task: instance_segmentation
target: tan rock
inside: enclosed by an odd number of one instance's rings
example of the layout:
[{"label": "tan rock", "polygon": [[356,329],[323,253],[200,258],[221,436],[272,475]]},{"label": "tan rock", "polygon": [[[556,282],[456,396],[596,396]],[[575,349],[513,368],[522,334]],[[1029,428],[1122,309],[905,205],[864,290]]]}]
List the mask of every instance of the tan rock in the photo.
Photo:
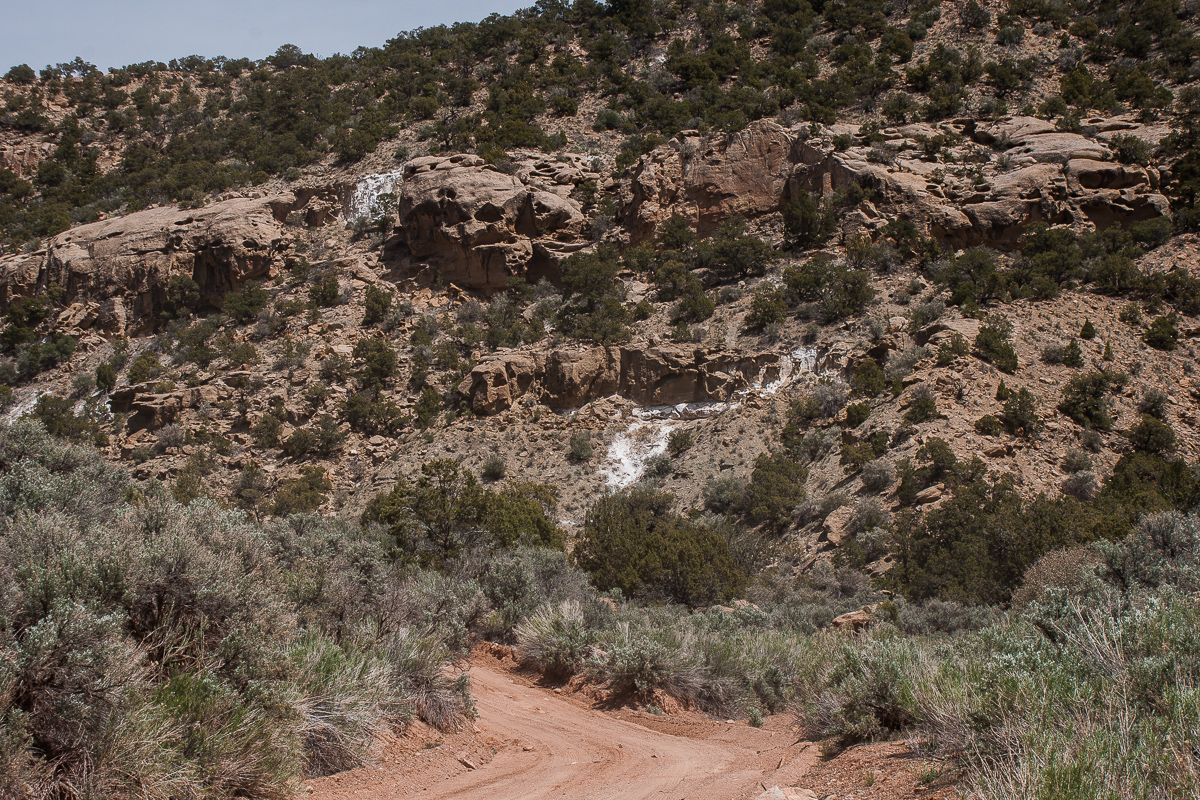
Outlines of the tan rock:
[{"label": "tan rock", "polygon": [[801,788],[773,786],[758,796],[757,800],[817,800],[817,795],[810,790]]},{"label": "tan rock", "polygon": [[945,489],[944,484],[938,484],[926,488],[917,493],[915,500],[915,505],[923,505],[931,503],[939,499],[943,494]]},{"label": "tan rock", "polygon": [[823,533],[826,539],[834,546],[840,546],[847,534],[847,530],[854,516],[854,509],[850,506],[841,506],[830,513],[826,518],[823,524]]},{"label": "tan rock", "polygon": [[517,274],[532,282],[545,277],[556,279],[561,258],[587,244],[582,229],[584,218],[580,204],[574,200],[525,181],[518,175],[505,174],[473,154],[444,157],[427,156],[406,163],[399,201],[399,219],[405,241],[413,257],[434,267],[443,279],[466,287],[489,290],[502,289],[509,278]]},{"label": "tan rock", "polygon": [[831,625],[834,629],[841,630],[845,630],[856,633],[870,626],[875,620],[874,615],[869,608],[865,607],[857,611],[849,612],[839,616],[832,620]]},{"label": "tan rock", "polygon": [[702,235],[707,235],[722,221],[736,214],[751,218],[778,210],[794,165],[804,154],[795,150],[793,135],[775,122],[763,120],[752,123],[742,131],[711,141],[692,131],[686,131],[642,158],[622,181],[619,206],[622,217],[634,243],[652,237],[657,224],[673,214],[680,214],[694,221]]},{"label": "tan rock", "polygon": [[[292,195],[255,199],[232,199],[187,212],[174,208],[153,209],[74,228],[55,237],[41,261],[35,286],[60,285],[64,290],[64,301],[98,304],[102,327],[117,334],[131,327],[149,328],[165,297],[170,277],[183,274],[196,280],[206,301],[218,306],[227,292],[249,279],[268,277],[279,267],[289,246],[279,223],[296,201]],[[0,301],[6,306],[14,296],[31,294],[37,288],[29,283],[31,265],[26,261],[6,263],[0,270]],[[113,301],[120,301],[123,314]]]},{"label": "tan rock", "polygon": [[534,390],[541,401],[555,408],[575,408],[604,395],[617,394],[647,405],[665,405],[727,399],[734,391],[748,386],[763,372],[769,381],[773,370],[778,373],[779,355],[771,353],[747,354],[674,345],[665,345],[643,349],[631,346],[566,348],[534,354],[501,353],[477,365],[457,388],[470,398],[475,414],[493,414],[511,407],[523,395]]}]

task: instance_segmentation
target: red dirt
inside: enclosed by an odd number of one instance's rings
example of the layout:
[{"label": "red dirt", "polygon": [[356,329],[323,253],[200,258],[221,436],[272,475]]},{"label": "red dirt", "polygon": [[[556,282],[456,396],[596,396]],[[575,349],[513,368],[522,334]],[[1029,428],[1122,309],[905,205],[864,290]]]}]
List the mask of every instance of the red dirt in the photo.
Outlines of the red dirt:
[{"label": "red dirt", "polygon": [[[472,800],[529,800],[568,797],[577,800],[608,798],[666,798],[686,800],[739,800],[758,797],[769,786],[812,788],[816,796],[896,797],[937,797],[941,792],[916,787],[917,762],[903,756],[906,746],[896,743],[851,750],[819,767],[819,747],[796,738],[789,715],[770,716],[762,728],[688,712],[660,715],[625,709],[611,712],[601,711],[587,695],[537,686],[527,676],[511,669],[513,664],[478,653],[470,674],[479,717],[472,729],[446,736],[417,723],[402,736],[379,744],[376,764],[307,783],[312,800],[397,800],[405,798]],[[865,787],[861,778],[871,770],[880,777],[875,787]],[[848,769],[835,768],[842,761]]]}]

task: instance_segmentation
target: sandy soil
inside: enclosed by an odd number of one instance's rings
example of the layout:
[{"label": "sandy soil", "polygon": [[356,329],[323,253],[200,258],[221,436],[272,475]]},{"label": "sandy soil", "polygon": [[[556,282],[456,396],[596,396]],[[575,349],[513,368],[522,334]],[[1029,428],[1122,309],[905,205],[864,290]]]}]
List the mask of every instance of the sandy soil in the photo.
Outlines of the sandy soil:
[{"label": "sandy soil", "polygon": [[769,787],[802,785],[802,780],[820,756],[816,747],[796,740],[785,716],[773,717],[762,729],[686,713],[664,716],[628,711],[610,713],[588,706],[584,701],[533,685],[497,665],[477,665],[470,672],[479,715],[473,730],[418,745],[419,731],[384,745],[379,764],[310,782],[308,795],[316,800],[386,800],[410,797],[503,800],[570,797],[576,800],[607,798],[686,798],[690,800],[737,800],[756,797]]}]

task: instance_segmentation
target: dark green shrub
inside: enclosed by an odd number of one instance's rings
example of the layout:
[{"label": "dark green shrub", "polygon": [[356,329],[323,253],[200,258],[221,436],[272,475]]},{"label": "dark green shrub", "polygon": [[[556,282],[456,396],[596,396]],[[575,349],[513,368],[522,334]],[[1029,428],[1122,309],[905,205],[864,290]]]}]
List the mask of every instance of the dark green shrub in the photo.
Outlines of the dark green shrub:
[{"label": "dark green shrub", "polygon": [[1004,315],[994,314],[989,316],[979,330],[974,343],[974,350],[977,356],[994,365],[1003,372],[1014,373],[1017,369],[1018,365],[1016,352],[1010,340],[1012,325]]},{"label": "dark green shrub", "polygon": [[1136,303],[1131,302],[1124,306],[1118,316],[1119,320],[1131,326],[1140,326],[1143,320],[1140,306]]},{"label": "dark green shrub", "polygon": [[318,275],[315,281],[309,289],[309,299],[311,304],[318,308],[334,307],[341,303],[341,295],[337,275],[331,271],[327,271]]},{"label": "dark green shrub", "polygon": [[271,514],[278,516],[315,512],[325,500],[325,494],[333,487],[323,467],[303,467],[301,477],[283,482],[276,490]]},{"label": "dark green shrub", "polygon": [[485,497],[484,527],[490,537],[490,543],[494,546],[505,548],[524,547],[546,548],[561,551],[565,548],[565,533],[553,521],[559,491],[555,487],[525,482],[509,484],[500,493],[486,492]]},{"label": "dark green shrub", "polygon": [[368,326],[377,324],[385,318],[392,305],[393,294],[376,286],[372,285],[367,287],[364,304],[364,313],[363,324]]},{"label": "dark green shrub", "polygon": [[631,335],[626,325],[628,313],[621,301],[621,291],[617,276],[622,266],[616,248],[603,244],[592,253],[575,253],[565,259],[561,267],[564,293],[564,303],[559,312],[559,319],[564,331],[572,337],[605,343],[625,340]]},{"label": "dark green shrub", "polygon": [[415,424],[418,429],[424,430],[429,428],[436,422],[436,418],[442,404],[442,397],[436,390],[429,386],[424,386],[415,406]]},{"label": "dark green shrub", "polygon": [[712,237],[696,244],[693,256],[693,267],[701,269],[710,269],[722,278],[736,280],[764,275],[767,267],[776,257],[775,251],[759,238],[748,233],[745,219],[735,216],[723,222]]},{"label": "dark green shrub", "polygon": [[380,434],[394,436],[408,423],[408,418],[404,416],[395,402],[378,398],[364,392],[356,392],[347,397],[341,408],[341,418],[350,425],[351,429],[367,435],[375,435]]},{"label": "dark green shrub", "polygon": [[1072,338],[1065,347],[1063,351],[1061,362],[1065,367],[1078,368],[1084,366],[1084,361],[1081,348],[1077,340]]},{"label": "dark green shrub", "polygon": [[288,454],[296,458],[303,458],[316,449],[318,441],[318,434],[310,428],[296,428],[284,443],[284,447]]},{"label": "dark green shrub", "polygon": [[1063,390],[1063,399],[1058,406],[1058,410],[1080,424],[1103,430],[1109,430],[1113,424],[1109,411],[1108,393],[1112,387],[1112,381],[1109,374],[1104,372],[1089,372],[1073,376]]},{"label": "dark green shrub", "polygon": [[957,358],[965,356],[970,352],[971,345],[962,334],[954,333],[949,340],[939,345],[936,357],[937,366],[942,367],[950,366]]},{"label": "dark green shrub", "polygon": [[759,525],[775,533],[780,533],[792,522],[794,509],[804,500],[807,470],[782,451],[768,454],[762,454],[757,457],[750,481],[747,485],[740,504],[742,514],[749,522]]},{"label": "dark green shrub", "polygon": [[593,454],[593,447],[590,435],[585,431],[580,430],[573,433],[569,439],[568,448],[568,457],[572,462],[581,463],[590,460]]},{"label": "dark green shrub", "polygon": [[870,282],[870,273],[866,270],[853,270],[822,257],[814,257],[801,264],[787,268],[783,275],[784,283],[792,297],[798,300],[819,303],[822,317],[827,321],[834,321],[859,313],[875,298],[875,291]]},{"label": "dark green shrub", "polygon": [[871,411],[870,405],[864,401],[859,403],[851,404],[846,407],[846,426],[851,428],[857,427],[866,421],[870,417]]},{"label": "dark green shrub", "polygon": [[1003,426],[1000,420],[993,415],[988,414],[981,417],[974,422],[974,428],[979,434],[987,436],[997,436],[1002,431]]},{"label": "dark green shrub", "polygon": [[152,380],[163,373],[163,369],[159,361],[157,354],[148,350],[139,354],[132,362],[127,373],[127,378],[130,384],[138,384]]},{"label": "dark green shrub", "polygon": [[1177,319],[1174,314],[1156,317],[1143,334],[1143,339],[1149,346],[1162,351],[1172,351],[1176,349],[1180,335],[1175,323]]},{"label": "dark green shrub", "polygon": [[27,85],[34,83],[37,78],[36,72],[26,64],[20,64],[10,68],[5,75],[5,79],[18,84]]},{"label": "dark green shrub", "polygon": [[401,479],[391,491],[377,495],[369,502],[361,518],[362,524],[377,523],[385,527],[397,555],[405,560],[436,564],[456,555],[466,546],[477,542],[487,511],[487,495],[473,474],[450,458],[423,463],[420,477],[413,485]]},{"label": "dark green shrub", "polygon": [[1036,412],[1036,398],[1028,389],[1021,387],[1016,392],[1012,392],[1004,404],[1003,411],[999,418],[1010,434],[1020,437],[1027,437],[1034,436],[1040,428],[1040,421]]},{"label": "dark green shrub", "polygon": [[76,442],[93,442],[101,435],[99,425],[86,410],[81,416],[75,413],[75,402],[68,398],[60,397],[51,393],[39,395],[32,412],[32,416],[39,420],[50,435]]},{"label": "dark green shrub", "polygon": [[1167,408],[1170,401],[1169,396],[1164,392],[1156,388],[1150,388],[1145,391],[1137,406],[1138,411],[1143,414],[1147,414],[1157,419],[1165,421]]},{"label": "dark green shrub", "polygon": [[692,447],[693,443],[693,438],[690,430],[672,430],[668,437],[668,453],[673,457],[677,457]]},{"label": "dark green shrub", "polygon": [[1135,222],[1129,226],[1129,233],[1133,241],[1138,244],[1143,245],[1148,249],[1155,249],[1168,241],[1174,232],[1171,220],[1166,217],[1157,217],[1152,219]]},{"label": "dark green shrub", "polygon": [[256,282],[251,280],[246,282],[240,290],[231,292],[226,295],[222,304],[222,311],[238,322],[244,323],[253,319],[267,306],[269,299],[269,293]]},{"label": "dark green shrub", "polygon": [[864,358],[858,364],[851,378],[850,385],[856,395],[867,397],[875,397],[882,393],[887,386],[887,382],[883,371],[873,358]]},{"label": "dark green shrub", "polygon": [[503,457],[498,454],[492,454],[485,459],[481,468],[481,476],[485,479],[491,481],[496,481],[504,478],[507,472],[507,465]]},{"label": "dark green shrub", "polygon": [[1143,414],[1139,422],[1126,433],[1135,450],[1157,455],[1163,455],[1174,451],[1176,447],[1176,434],[1170,425],[1148,414]]},{"label": "dark green shrub", "polygon": [[359,339],[354,348],[353,356],[359,365],[359,379],[362,386],[368,389],[383,387],[395,376],[398,364],[395,349],[383,338],[364,338]]},{"label": "dark green shrub", "polygon": [[282,427],[282,421],[272,413],[265,413],[258,422],[250,428],[250,434],[256,446],[265,449],[279,446]]},{"label": "dark green shrub", "polygon": [[1079,338],[1088,341],[1093,340],[1097,334],[1096,330],[1090,320],[1085,318],[1085,322],[1080,331]]},{"label": "dark green shrub", "polygon": [[935,419],[940,417],[937,407],[935,397],[930,393],[925,393],[917,396],[904,414],[904,418],[908,423],[917,424]]},{"label": "dark green shrub", "polygon": [[786,317],[787,306],[784,297],[784,292],[782,288],[763,283],[755,289],[751,302],[750,310],[745,319],[747,327],[754,329],[762,329],[772,324],[782,322]]},{"label": "dark green shrub", "polygon": [[110,362],[103,362],[96,367],[95,376],[95,381],[97,387],[106,392],[110,392],[116,387],[117,377],[116,371]]},{"label": "dark green shrub", "polygon": [[1137,164],[1143,166],[1150,166],[1151,149],[1147,142],[1135,136],[1117,133],[1110,137],[1108,143],[1115,152],[1118,161],[1128,164]]},{"label": "dark green shrub", "polygon": [[969,30],[985,28],[991,21],[991,13],[984,8],[975,0],[969,0],[959,11],[960,20],[963,26]]},{"label": "dark green shrub", "polygon": [[810,248],[819,246],[825,243],[836,229],[836,212],[831,204],[823,203],[808,192],[800,192],[783,206],[783,215],[786,240],[790,247]]},{"label": "dark green shrub", "polygon": [[1006,601],[1019,585],[1026,570],[1044,553],[1120,532],[1121,524],[1100,508],[1065,495],[1052,500],[1043,495],[1025,500],[1016,490],[1009,475],[992,482],[981,477],[956,487],[952,496],[935,509],[918,515],[904,511],[896,517],[895,566],[888,574],[886,582],[914,600],[938,597],[963,603],[994,603]]},{"label": "dark green shrub", "polygon": [[685,283],[680,295],[680,299],[675,310],[675,318],[680,321],[691,322],[701,322],[711,317],[715,310],[715,301],[704,291],[703,286],[698,280],[693,278]]},{"label": "dark green shrub", "polygon": [[173,275],[168,283],[167,294],[162,313],[163,318],[168,320],[181,318],[197,310],[201,299],[199,286],[192,277],[184,275]]}]

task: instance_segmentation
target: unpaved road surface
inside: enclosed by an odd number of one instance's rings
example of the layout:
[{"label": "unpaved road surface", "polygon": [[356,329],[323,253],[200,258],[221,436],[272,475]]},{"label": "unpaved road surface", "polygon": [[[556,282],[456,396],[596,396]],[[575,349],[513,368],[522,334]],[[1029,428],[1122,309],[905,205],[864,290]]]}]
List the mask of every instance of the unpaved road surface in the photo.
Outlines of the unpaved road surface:
[{"label": "unpaved road surface", "polygon": [[424,749],[385,749],[381,764],[310,782],[313,800],[388,800],[392,798],[454,798],[458,800],[540,800],[559,797],[575,800],[662,798],[697,800],[739,800],[760,795],[764,787],[797,785],[818,757],[817,748],[798,743],[781,718],[760,729],[689,714],[662,717],[640,713],[607,713],[539,687],[527,685],[501,669],[476,665],[472,670],[472,690],[480,717],[471,736],[450,737]]}]

